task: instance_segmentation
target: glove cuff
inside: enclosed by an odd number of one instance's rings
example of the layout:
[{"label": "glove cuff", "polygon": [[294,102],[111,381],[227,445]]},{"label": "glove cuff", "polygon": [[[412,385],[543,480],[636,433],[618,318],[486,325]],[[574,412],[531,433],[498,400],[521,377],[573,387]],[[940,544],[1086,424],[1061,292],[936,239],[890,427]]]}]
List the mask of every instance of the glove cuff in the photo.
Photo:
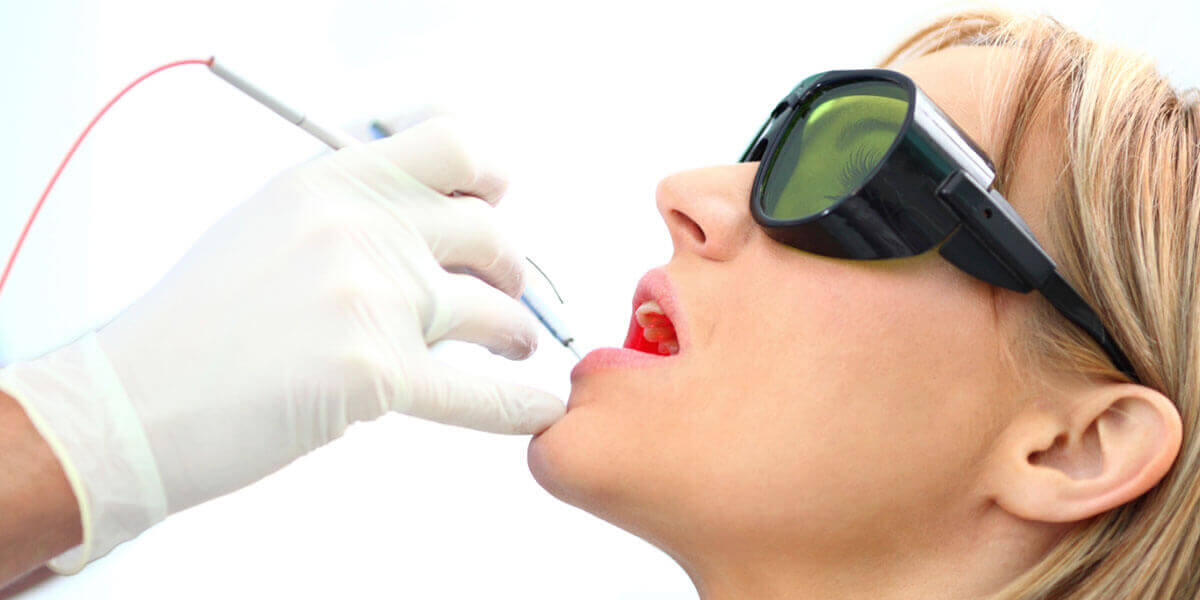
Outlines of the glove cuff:
[{"label": "glove cuff", "polygon": [[150,445],[139,418],[109,360],[98,343],[94,332],[89,332],[71,344],[31,361],[14,363],[0,371],[0,388],[18,402],[61,464],[78,502],[83,532],[82,544],[49,561],[48,566],[58,574],[73,574],[91,561],[104,555],[121,542],[131,539],[167,516],[166,494]]}]

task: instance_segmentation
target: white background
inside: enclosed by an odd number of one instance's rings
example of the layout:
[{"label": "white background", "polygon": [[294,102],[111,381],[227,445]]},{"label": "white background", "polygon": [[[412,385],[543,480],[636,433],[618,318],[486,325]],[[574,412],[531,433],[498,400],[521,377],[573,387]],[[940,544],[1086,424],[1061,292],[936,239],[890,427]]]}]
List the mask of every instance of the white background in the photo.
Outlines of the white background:
[{"label": "white background", "polygon": [[[475,129],[512,175],[510,190],[497,216],[523,250],[551,274],[569,303],[560,310],[586,348],[620,343],[628,321],[628,300],[641,273],[669,259],[670,243],[652,202],[655,183],[668,172],[734,161],[774,103],[803,77],[818,70],[869,66],[918,25],[961,4],[932,1],[665,2],[612,0],[601,3],[448,0],[291,2],[0,0],[0,183],[0,253],[5,259],[38,194],[71,140],[101,104],[140,72],[172,59],[218,55],[236,70],[325,121],[348,124],[435,103],[456,112]],[[171,518],[71,578],[48,578],[16,596],[20,598],[692,598],[695,594],[683,572],[662,553],[631,535],[553,499],[534,483],[523,462],[527,440],[442,427],[394,415],[350,430],[345,437],[255,485]],[[194,66],[158,75],[128,96],[98,127],[52,194],[0,299],[0,363],[38,355],[104,323],[153,285],[207,227],[279,170],[323,151],[321,146]],[[1200,84],[1200,50],[1193,35],[1200,9],[1185,0],[1009,3],[1004,6],[1047,11],[1086,33],[1149,51],[1179,85]],[[539,385],[566,397],[571,357],[546,336],[536,357],[516,365],[463,345],[440,347],[437,354],[473,369]]]}]

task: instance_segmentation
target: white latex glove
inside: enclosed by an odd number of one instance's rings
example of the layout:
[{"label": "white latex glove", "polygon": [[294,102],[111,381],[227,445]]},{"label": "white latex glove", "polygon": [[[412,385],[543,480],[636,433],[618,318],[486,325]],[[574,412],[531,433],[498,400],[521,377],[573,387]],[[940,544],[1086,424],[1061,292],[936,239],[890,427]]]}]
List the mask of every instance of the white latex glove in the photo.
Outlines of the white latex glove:
[{"label": "white latex glove", "polygon": [[522,292],[521,258],[502,239],[490,221],[490,207],[502,194],[506,183],[470,157],[450,121],[439,116],[385,140],[347,148],[284,173],[209,229],[158,285],[103,328],[45,356],[0,370],[0,387],[20,403],[61,462],[79,502],[84,534],[83,544],[49,563],[59,573],[70,573],[172,513],[249,484],[342,434],[350,422],[373,419],[390,410],[455,425],[502,433],[536,433],[563,414],[562,403],[546,392],[459,372],[431,359],[426,345],[445,338],[476,342],[512,360],[526,357],[534,351],[538,332],[531,315],[513,298]]}]

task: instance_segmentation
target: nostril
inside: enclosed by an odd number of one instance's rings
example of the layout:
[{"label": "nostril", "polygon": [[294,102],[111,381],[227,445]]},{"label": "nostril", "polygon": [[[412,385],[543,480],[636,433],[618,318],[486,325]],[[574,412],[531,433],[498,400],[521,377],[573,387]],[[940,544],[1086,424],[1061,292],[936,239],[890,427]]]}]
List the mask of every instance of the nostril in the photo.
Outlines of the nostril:
[{"label": "nostril", "polygon": [[671,210],[669,215],[674,225],[687,232],[701,244],[705,243],[706,239],[706,235],[701,227],[691,218],[679,210]]}]

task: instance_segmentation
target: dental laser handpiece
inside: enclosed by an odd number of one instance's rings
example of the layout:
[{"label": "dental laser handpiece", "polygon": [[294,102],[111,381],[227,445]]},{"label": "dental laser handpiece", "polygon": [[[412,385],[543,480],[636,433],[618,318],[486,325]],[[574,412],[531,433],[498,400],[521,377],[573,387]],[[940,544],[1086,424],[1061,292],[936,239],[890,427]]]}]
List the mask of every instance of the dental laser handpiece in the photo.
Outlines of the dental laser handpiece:
[{"label": "dental laser handpiece", "polygon": [[[213,56],[208,63],[210,70],[216,75],[278,115],[312,135],[335,150],[359,143],[356,139],[334,128],[324,126],[308,117],[303,113],[284,103],[230,70]],[[552,335],[578,358],[582,357],[573,345],[574,339],[567,331],[562,323],[536,295],[526,290],[521,296],[521,300]],[[371,128],[373,133],[380,137],[386,137],[391,134],[381,123],[373,122]]]},{"label": "dental laser handpiece", "polygon": [[543,302],[535,295],[525,291],[520,299],[558,341],[575,355],[578,360],[582,358],[574,346],[574,338],[567,330],[563,324]]}]

